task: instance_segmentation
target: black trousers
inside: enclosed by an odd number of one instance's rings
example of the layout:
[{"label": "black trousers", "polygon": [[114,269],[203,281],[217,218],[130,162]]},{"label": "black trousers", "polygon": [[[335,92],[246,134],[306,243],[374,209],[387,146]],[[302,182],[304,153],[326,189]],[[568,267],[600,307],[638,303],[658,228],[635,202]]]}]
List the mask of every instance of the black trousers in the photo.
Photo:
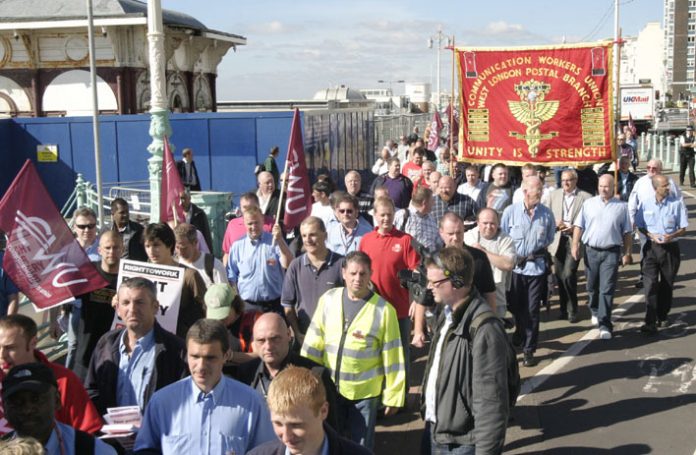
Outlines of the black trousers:
[{"label": "black trousers", "polygon": [[673,291],[673,286],[680,264],[680,251],[678,243],[657,244],[649,240],[644,247],[643,278],[646,301],[646,309],[645,324],[651,324],[666,320],[672,305]]},{"label": "black trousers", "polygon": [[685,175],[688,167],[690,184],[692,186],[696,185],[696,180],[694,171],[695,157],[694,152],[680,152],[680,184],[684,185]]},{"label": "black trousers", "polygon": [[555,275],[558,283],[559,295],[560,314],[576,314],[578,309],[577,284],[577,274],[579,262],[574,259],[571,253],[571,240],[570,236],[561,235],[559,242],[558,249],[553,259],[554,263]]}]

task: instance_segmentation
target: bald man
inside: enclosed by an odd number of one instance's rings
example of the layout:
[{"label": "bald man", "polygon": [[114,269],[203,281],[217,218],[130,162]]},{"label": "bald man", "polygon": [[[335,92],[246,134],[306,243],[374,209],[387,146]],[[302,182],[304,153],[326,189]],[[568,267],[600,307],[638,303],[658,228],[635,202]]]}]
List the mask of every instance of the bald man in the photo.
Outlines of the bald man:
[{"label": "bald man", "polygon": [[253,329],[253,350],[260,356],[240,366],[239,371],[239,380],[249,385],[266,398],[270,384],[277,374],[289,365],[299,366],[311,370],[321,378],[327,393],[327,399],[330,407],[327,421],[335,430],[340,431],[335,410],[337,393],[336,388],[327,369],[311,360],[301,356],[290,349],[292,341],[292,332],[282,317],[276,313],[265,313],[256,320]]},{"label": "bald man", "polygon": [[[280,191],[276,188],[273,176],[270,172],[262,171],[257,175],[257,183],[258,187],[257,194],[259,201],[259,207],[261,208],[262,214],[276,218],[277,214],[280,195]],[[282,209],[281,211],[281,217],[283,216]]]}]

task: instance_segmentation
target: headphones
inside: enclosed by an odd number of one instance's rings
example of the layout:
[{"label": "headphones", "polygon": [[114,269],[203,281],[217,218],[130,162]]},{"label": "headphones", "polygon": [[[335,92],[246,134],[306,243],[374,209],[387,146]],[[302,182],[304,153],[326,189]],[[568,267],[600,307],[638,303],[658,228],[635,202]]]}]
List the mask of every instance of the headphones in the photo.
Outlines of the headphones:
[{"label": "headphones", "polygon": [[465,287],[466,285],[464,277],[458,274],[451,272],[442,262],[439,253],[432,256],[436,266],[442,270],[444,274],[450,281],[454,289],[459,289]]}]

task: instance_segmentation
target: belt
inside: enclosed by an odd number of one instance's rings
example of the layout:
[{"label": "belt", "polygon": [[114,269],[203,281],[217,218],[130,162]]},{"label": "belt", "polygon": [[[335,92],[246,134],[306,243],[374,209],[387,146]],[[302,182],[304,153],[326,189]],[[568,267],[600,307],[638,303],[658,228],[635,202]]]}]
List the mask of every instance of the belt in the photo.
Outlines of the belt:
[{"label": "belt", "polygon": [[622,247],[620,245],[616,245],[604,248],[600,248],[591,246],[592,245],[587,245],[587,247],[597,251],[609,251],[618,250]]},{"label": "belt", "polygon": [[266,301],[251,301],[247,300],[245,304],[260,307],[264,312],[271,311],[277,311],[278,309],[282,309],[280,302],[280,298]]}]

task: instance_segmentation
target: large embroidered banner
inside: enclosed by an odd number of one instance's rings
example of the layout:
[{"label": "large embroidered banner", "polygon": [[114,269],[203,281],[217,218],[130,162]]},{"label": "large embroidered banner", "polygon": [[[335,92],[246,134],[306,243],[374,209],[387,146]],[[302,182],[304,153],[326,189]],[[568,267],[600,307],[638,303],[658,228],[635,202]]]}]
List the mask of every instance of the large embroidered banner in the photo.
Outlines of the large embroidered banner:
[{"label": "large embroidered banner", "polygon": [[459,159],[470,162],[518,164],[532,162],[547,165],[562,165],[579,166],[614,160],[612,75],[612,61],[611,42],[528,48],[455,48],[459,77],[461,116],[459,135]]}]

